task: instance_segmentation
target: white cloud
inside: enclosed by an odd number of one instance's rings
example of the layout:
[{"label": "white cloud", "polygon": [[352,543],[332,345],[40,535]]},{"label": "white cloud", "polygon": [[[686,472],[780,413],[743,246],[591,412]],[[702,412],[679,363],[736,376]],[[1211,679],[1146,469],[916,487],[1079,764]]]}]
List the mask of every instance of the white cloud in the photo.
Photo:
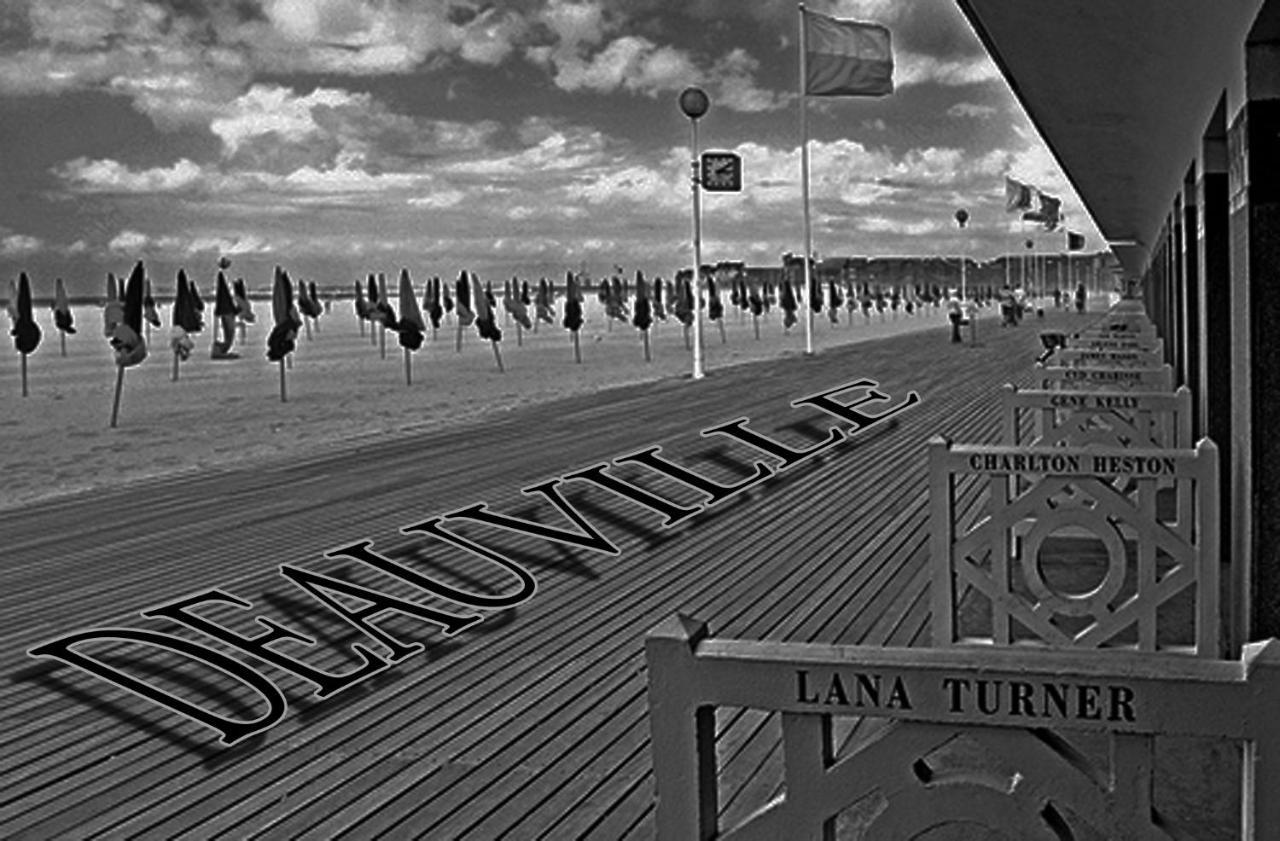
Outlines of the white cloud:
[{"label": "white cloud", "polygon": [[211,120],[210,130],[221,139],[227,152],[233,154],[247,141],[265,135],[274,134],[283,142],[299,142],[322,131],[315,118],[314,110],[321,107],[334,108],[358,103],[367,106],[371,98],[366,94],[352,94],[344,90],[317,88],[305,96],[295,96],[291,89],[280,86],[257,84],[227,106],[223,115]]},{"label": "white cloud", "polygon": [[[669,47],[661,47],[640,36],[628,35],[616,39],[589,59],[573,51],[563,51],[547,56],[555,69],[554,82],[560,88],[567,91],[587,90],[609,92],[622,88],[629,91],[650,94],[672,89],[700,75],[688,55]],[[535,60],[542,54],[532,53]]]},{"label": "white cloud", "polygon": [[587,130],[567,130],[552,130],[534,144],[517,153],[453,163],[440,168],[447,173],[486,176],[536,176],[543,173],[578,169],[600,163],[603,159],[604,137],[598,132]]},{"label": "white cloud", "polygon": [[568,198],[573,201],[582,200],[594,204],[609,202],[625,202],[652,208],[665,208],[672,209],[687,206],[689,197],[688,190],[687,169],[668,169],[664,172],[647,166],[634,165],[591,175],[567,186],[565,192]]},{"label": "white cloud", "polygon": [[898,88],[930,82],[953,87],[999,81],[1003,78],[993,61],[986,55],[954,59],[942,59],[932,56],[894,49],[894,84]]},{"label": "white cloud", "polygon": [[949,107],[946,112],[947,116],[954,117],[965,117],[984,118],[996,115],[1000,111],[996,107],[965,102],[959,102]]},{"label": "white cloud", "polygon": [[206,175],[200,166],[185,158],[181,159],[170,167],[159,167],[142,170],[132,170],[117,161],[108,159],[92,160],[82,157],[68,162],[57,168],[56,173],[82,192],[159,193],[185,190],[201,186]]},{"label": "white cloud", "polygon": [[603,39],[605,28],[603,12],[599,4],[592,2],[574,2],[570,0],[551,0],[538,16],[538,19],[549,27],[555,34],[562,47],[572,49],[582,44],[597,44]]},{"label": "white cloud", "polygon": [[364,39],[375,21],[373,11],[357,0],[268,0],[263,5],[263,10],[275,28],[291,40],[300,42],[321,41],[345,43],[356,43]]},{"label": "white cloud", "polygon": [[910,237],[930,234],[949,229],[947,225],[935,220],[913,220],[905,221],[884,216],[866,216],[857,220],[856,224],[859,229],[873,233],[892,233]]},{"label": "white cloud", "polygon": [[434,192],[429,195],[409,198],[407,204],[414,207],[433,209],[444,209],[457,206],[466,199],[466,194],[458,190],[444,190]]},{"label": "white cloud", "polygon": [[726,55],[713,66],[711,76],[715,81],[718,93],[715,97],[716,102],[732,110],[743,112],[759,112],[776,110],[790,104],[797,96],[792,93],[777,93],[759,88],[754,79],[754,73],[759,69],[760,63],[739,47]]},{"label": "white cloud", "polygon": [[181,250],[190,254],[208,252],[227,256],[270,253],[276,250],[274,246],[261,238],[253,235],[225,236],[210,236],[206,235],[193,237],[180,245]]},{"label": "white cloud", "polygon": [[826,9],[818,9],[835,17],[879,22],[887,24],[896,20],[904,13],[903,3],[899,0],[833,0]]},{"label": "white cloud", "polygon": [[744,49],[735,48],[705,68],[687,51],[659,44],[643,36],[628,34],[614,39],[592,55],[589,49],[603,34],[596,17],[583,12],[580,28],[562,28],[560,42],[554,45],[539,45],[526,48],[525,57],[552,73],[553,81],[560,89],[571,92],[583,90],[604,94],[619,90],[650,96],[677,91],[693,83],[705,85],[714,93],[717,104],[735,111],[752,112],[775,110],[793,101],[794,94],[773,92],[759,87],[754,77],[761,64]]},{"label": "white cloud", "polygon": [[137,231],[127,229],[120,232],[108,242],[107,246],[109,250],[116,252],[133,253],[148,248],[152,240],[147,235]]},{"label": "white cloud", "polygon": [[43,249],[45,243],[39,238],[22,234],[11,234],[0,239],[0,255],[20,257],[35,253]]}]

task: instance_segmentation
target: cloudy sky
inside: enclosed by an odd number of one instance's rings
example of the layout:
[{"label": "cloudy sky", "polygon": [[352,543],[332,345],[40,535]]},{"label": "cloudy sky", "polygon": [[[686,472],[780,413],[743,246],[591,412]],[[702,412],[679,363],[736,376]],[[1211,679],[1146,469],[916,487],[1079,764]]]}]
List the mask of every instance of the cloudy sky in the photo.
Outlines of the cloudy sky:
[{"label": "cloudy sky", "polygon": [[[223,254],[252,287],[266,287],[274,263],[322,284],[347,285],[365,272],[409,270],[418,278],[470,268],[490,277],[554,275],[567,268],[606,271],[616,265],[665,275],[690,260],[689,124],[676,107],[677,92],[694,83],[708,90],[713,107],[698,125],[702,148],[734,150],[744,158],[746,186],[741,195],[711,194],[704,198],[704,259],[775,265],[783,252],[801,250],[796,4],[778,0],[6,0],[0,6],[0,272],[7,278],[26,268],[40,285],[62,275],[75,291],[97,293],[104,273],[146,258],[152,277],[169,278],[179,265],[204,278]],[[1003,177],[1009,174],[1062,197],[1069,226],[1088,235],[1087,249],[1104,247],[1082,207],[952,0],[811,0],[810,9],[886,24],[893,33],[896,92],[887,97],[814,100],[810,107],[814,248],[821,255],[959,254],[987,258],[1022,245],[1019,223],[1003,208]],[[972,214],[963,237],[952,215],[962,205]],[[1037,247],[1060,250],[1063,236],[1045,234]]]}]

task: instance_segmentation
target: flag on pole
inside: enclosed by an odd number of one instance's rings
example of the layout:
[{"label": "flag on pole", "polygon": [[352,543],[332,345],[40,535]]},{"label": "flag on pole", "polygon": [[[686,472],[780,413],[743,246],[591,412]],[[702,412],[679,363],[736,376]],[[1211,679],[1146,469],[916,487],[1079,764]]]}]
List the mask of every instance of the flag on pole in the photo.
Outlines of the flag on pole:
[{"label": "flag on pole", "polygon": [[1027,211],[1022,214],[1022,220],[1039,223],[1048,231],[1056,230],[1062,218],[1061,213],[1061,199],[1042,193],[1038,193],[1039,209],[1035,211]]},{"label": "flag on pole", "polygon": [[1006,212],[1029,211],[1032,207],[1032,195],[1034,190],[1031,186],[1013,179],[1005,177],[1006,201]]},{"label": "flag on pole", "polygon": [[[835,18],[810,12],[800,2],[799,43],[801,95],[800,99],[801,177],[804,234],[803,277],[806,294],[810,293],[811,275],[810,261],[813,253],[809,200],[809,163],[807,110],[808,96],[883,96],[893,92],[893,60],[889,30],[881,25]],[[806,354],[813,354],[813,317],[811,309],[805,314]]]},{"label": "flag on pole", "polygon": [[1045,218],[1044,223],[1046,230],[1054,230],[1058,225],[1061,220],[1061,199],[1041,193],[1039,196],[1040,208],[1041,213]]},{"label": "flag on pole", "polygon": [[882,96],[893,92],[893,60],[889,30],[881,25],[834,18],[806,10],[802,7],[805,28],[806,72],[804,79],[804,94],[811,96]]}]

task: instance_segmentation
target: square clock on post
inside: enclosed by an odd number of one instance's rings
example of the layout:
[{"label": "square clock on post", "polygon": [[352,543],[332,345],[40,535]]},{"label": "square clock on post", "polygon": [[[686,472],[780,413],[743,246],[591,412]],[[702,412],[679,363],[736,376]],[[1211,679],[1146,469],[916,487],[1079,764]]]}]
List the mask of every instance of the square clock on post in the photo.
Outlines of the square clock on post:
[{"label": "square clock on post", "polygon": [[738,192],[742,187],[742,167],[740,155],[728,152],[704,152],[701,157],[701,184],[703,189],[707,191]]}]

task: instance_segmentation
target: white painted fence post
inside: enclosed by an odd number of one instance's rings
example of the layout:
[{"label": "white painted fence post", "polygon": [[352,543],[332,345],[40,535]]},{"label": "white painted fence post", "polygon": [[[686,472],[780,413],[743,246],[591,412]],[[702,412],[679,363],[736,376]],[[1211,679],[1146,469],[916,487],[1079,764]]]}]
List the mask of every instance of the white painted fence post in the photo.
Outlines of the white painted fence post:
[{"label": "white painted fence post", "polygon": [[717,835],[718,803],[714,707],[697,705],[699,679],[691,649],[709,633],[705,623],[683,616],[676,616],[665,621],[648,636],[645,643],[648,668],[648,698],[655,786],[657,838],[661,841],[708,841]]}]

